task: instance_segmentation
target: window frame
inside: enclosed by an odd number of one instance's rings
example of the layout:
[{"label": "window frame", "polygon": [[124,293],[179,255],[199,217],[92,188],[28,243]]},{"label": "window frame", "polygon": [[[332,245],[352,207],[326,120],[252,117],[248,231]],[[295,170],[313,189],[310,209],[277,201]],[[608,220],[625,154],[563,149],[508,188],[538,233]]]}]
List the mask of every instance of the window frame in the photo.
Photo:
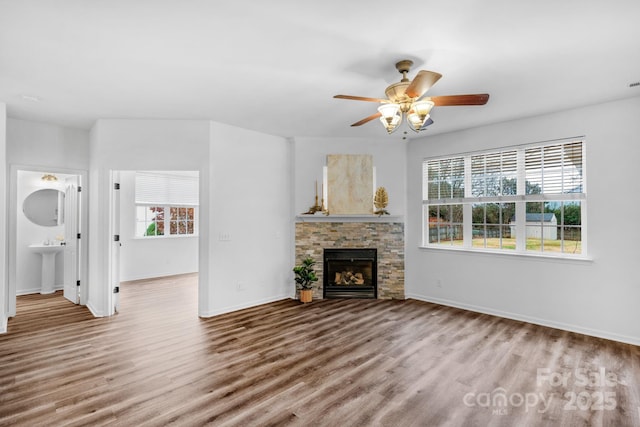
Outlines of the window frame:
[{"label": "window frame", "polygon": [[[188,205],[157,204],[135,203],[136,214],[134,218],[135,223],[134,228],[134,239],[152,239],[173,238],[196,237],[199,235],[198,218],[198,206]],[[147,226],[145,226],[145,234],[141,235],[138,234],[138,224],[141,222],[138,217],[138,207],[150,208],[148,207],[156,207],[163,208],[164,212],[163,225],[163,229],[164,233],[159,235],[146,235]],[[178,208],[193,209],[193,220],[189,220],[193,223],[193,233],[171,233],[171,222],[175,220],[171,219],[171,208]],[[144,223],[147,223],[146,217],[145,219]],[[152,221],[148,221],[150,226]]]},{"label": "window frame", "polygon": [[[422,248],[442,250],[459,250],[500,254],[554,257],[573,259],[587,258],[587,200],[586,139],[582,137],[571,138],[510,146],[423,159],[422,194]],[[515,227],[515,248],[502,249],[502,236],[499,248],[480,247],[473,242],[475,224],[473,220],[473,207],[484,204],[515,204],[515,221],[492,224],[502,227]],[[540,250],[527,250],[527,203],[542,202],[543,210],[546,203],[555,203],[560,206],[562,221],[557,224],[560,243],[560,252],[552,251],[545,251],[543,241]],[[433,226],[430,216],[430,209],[448,205],[463,205],[462,231],[463,239],[455,244],[444,245],[439,242],[430,243],[430,230]],[[503,175],[502,165],[499,169],[499,180],[504,176],[515,178],[517,190],[513,195],[513,186],[505,192],[505,181],[499,181],[500,192],[487,195],[479,195],[474,183],[483,182],[497,177],[473,174],[472,170],[477,172],[480,158],[491,158],[494,165],[497,158],[504,158],[506,153],[515,152],[516,165],[515,174],[512,169]],[[545,169],[542,161],[541,173],[550,178],[552,192],[544,193],[542,189],[538,194],[532,190],[527,177],[531,175],[531,167],[527,170],[527,161],[531,164],[531,158],[526,156],[527,151],[539,149],[553,152],[555,146],[561,146],[562,158],[560,173],[555,168],[558,163],[551,163],[555,167]],[[452,197],[434,198],[434,191],[428,186],[443,174],[437,167],[440,162],[454,161],[461,158],[464,164],[464,197]],[[565,205],[579,204],[580,222],[578,226],[564,224]],[[574,240],[565,240],[565,228],[580,235],[580,253],[565,252],[566,243]],[[579,177],[579,187],[568,190],[565,177],[570,177],[565,173],[572,163],[576,166],[572,168],[573,177]],[[454,180],[461,178],[452,173]],[[580,163],[574,162],[579,159]]]}]

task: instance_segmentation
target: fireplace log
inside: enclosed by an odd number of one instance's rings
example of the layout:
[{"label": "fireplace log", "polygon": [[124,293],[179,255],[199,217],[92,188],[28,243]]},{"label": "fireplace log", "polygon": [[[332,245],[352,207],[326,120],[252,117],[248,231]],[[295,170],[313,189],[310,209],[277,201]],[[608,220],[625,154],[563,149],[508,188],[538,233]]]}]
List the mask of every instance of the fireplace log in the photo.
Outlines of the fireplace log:
[{"label": "fireplace log", "polygon": [[335,277],[334,283],[341,285],[348,285],[352,284],[359,285],[364,285],[365,281],[363,274],[359,272],[355,273],[351,271],[345,271],[341,272],[336,272]]}]

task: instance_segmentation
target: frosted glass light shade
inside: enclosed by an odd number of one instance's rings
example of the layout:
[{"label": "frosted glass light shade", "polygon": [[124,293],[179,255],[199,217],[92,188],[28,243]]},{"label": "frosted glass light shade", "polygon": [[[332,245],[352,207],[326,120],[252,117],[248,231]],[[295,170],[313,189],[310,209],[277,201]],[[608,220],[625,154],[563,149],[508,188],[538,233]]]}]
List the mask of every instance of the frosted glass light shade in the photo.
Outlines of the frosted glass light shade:
[{"label": "frosted glass light shade", "polygon": [[407,121],[411,129],[416,132],[419,132],[421,128],[424,123],[424,121],[420,119],[419,115],[412,111],[407,116]]},{"label": "frosted glass light shade", "polygon": [[407,121],[411,129],[416,132],[420,132],[421,129],[424,124],[430,117],[430,112],[434,105],[433,101],[422,100],[424,101],[418,101],[413,103],[409,112],[407,115]]},{"label": "frosted glass light shade", "polygon": [[394,116],[388,119],[384,117],[380,117],[380,120],[383,125],[389,134],[396,130],[401,121],[402,117],[399,113]]},{"label": "frosted glass light shade", "polygon": [[412,109],[420,118],[423,122],[429,114],[434,105],[433,101],[424,100],[422,101],[413,102]]},{"label": "frosted glass light shade", "polygon": [[388,119],[393,119],[398,113],[400,109],[400,104],[388,103],[386,104],[382,104],[379,108],[378,106],[378,111],[382,116],[382,118],[387,119],[388,122],[390,120]]}]

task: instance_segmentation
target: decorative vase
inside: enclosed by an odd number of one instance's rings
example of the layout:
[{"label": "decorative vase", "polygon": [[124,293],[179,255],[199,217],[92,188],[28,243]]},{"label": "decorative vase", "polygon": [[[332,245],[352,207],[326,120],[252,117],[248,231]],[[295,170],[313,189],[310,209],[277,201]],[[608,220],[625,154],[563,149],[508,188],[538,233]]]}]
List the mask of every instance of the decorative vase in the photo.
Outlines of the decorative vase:
[{"label": "decorative vase", "polygon": [[300,297],[299,295],[300,302],[304,303],[308,303],[312,301],[313,295],[313,290],[311,289],[303,289],[301,290],[300,291]]}]

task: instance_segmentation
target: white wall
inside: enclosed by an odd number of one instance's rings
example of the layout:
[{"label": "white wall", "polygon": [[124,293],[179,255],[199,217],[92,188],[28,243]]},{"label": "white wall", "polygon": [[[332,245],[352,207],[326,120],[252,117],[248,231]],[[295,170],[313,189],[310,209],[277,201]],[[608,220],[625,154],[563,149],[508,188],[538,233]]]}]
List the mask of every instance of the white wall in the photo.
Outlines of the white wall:
[{"label": "white wall", "polygon": [[[89,287],[89,301],[87,305],[96,316],[103,316],[112,314],[109,262],[111,240],[109,219],[110,175],[111,171],[132,170],[191,170],[200,172],[201,181],[200,185],[201,201],[205,206],[199,209],[206,214],[208,199],[203,199],[203,191],[208,198],[209,121],[171,120],[98,120],[91,131],[90,168],[90,197]],[[206,267],[200,269],[200,281],[199,290],[201,294],[207,292],[208,272]],[[208,258],[208,248],[201,239],[198,254],[201,266]],[[207,224],[200,223],[200,233],[207,233]]]},{"label": "white wall", "polygon": [[292,243],[293,223],[291,212],[291,143],[285,139],[245,130],[213,122],[211,128],[209,219],[211,227],[209,238],[210,245],[211,291],[208,301],[209,310],[202,315],[213,315],[288,297],[293,293],[293,278],[290,272],[293,267]]},{"label": "white wall", "polygon": [[7,119],[7,162],[11,165],[20,165],[88,170],[89,165],[89,132],[85,130],[60,127],[55,125],[15,119]]},{"label": "white wall", "polygon": [[135,200],[135,171],[120,171],[120,240],[122,244],[121,251],[120,280],[125,281],[197,272],[198,270],[198,236],[189,236],[158,238],[135,238],[136,209]]},{"label": "white wall", "polygon": [[294,180],[294,211],[296,215],[305,212],[314,204],[314,182],[318,180],[318,191],[320,191],[323,167],[326,166],[326,155],[331,154],[369,154],[373,156],[373,163],[376,170],[376,187],[384,186],[389,194],[389,204],[387,209],[391,215],[404,216],[406,211],[405,205],[406,197],[406,175],[404,171],[406,163],[406,151],[407,147],[404,141],[400,142],[396,139],[386,138],[373,139],[367,138],[323,138],[295,137],[295,145],[293,182]]},{"label": "white wall", "polygon": [[7,237],[8,232],[7,225],[7,218],[8,214],[7,197],[8,191],[7,184],[9,180],[6,157],[6,104],[0,102],[0,199],[0,333],[5,333],[7,329],[8,309],[8,305],[7,268],[8,262],[6,249],[8,244]]},{"label": "white wall", "polygon": [[[25,215],[22,208],[25,198],[35,191],[45,188],[52,188],[57,190],[64,191],[63,176],[59,176],[59,182],[44,184],[41,180],[42,172],[17,171],[17,203],[15,207],[16,211],[16,244],[15,248],[16,270],[16,294],[20,295],[40,292],[42,279],[41,274],[42,256],[30,250],[28,246],[32,244],[42,243],[46,240],[55,240],[57,236],[64,236],[65,230],[64,225],[53,226],[49,227],[38,225],[30,221]],[[64,284],[64,254],[61,252],[56,255],[55,266],[55,279],[54,283],[55,289],[62,289]]]},{"label": "white wall", "polygon": [[[109,170],[196,170],[200,172],[199,275],[199,315],[208,316],[286,297],[292,286],[288,281],[292,264],[290,184],[291,156],[289,143],[284,139],[207,121],[157,120],[99,120],[91,130],[91,181],[90,301],[88,305],[95,315],[110,315],[108,272],[109,248]],[[229,236],[229,240],[219,240],[220,235]]]},{"label": "white wall", "polygon": [[[640,158],[640,97],[618,101],[415,140],[409,144],[408,161],[408,196],[406,266],[406,296],[470,309],[628,342],[640,345],[640,280],[636,271],[640,230],[634,223],[640,204],[635,196],[637,163]],[[588,254],[593,261],[577,261],[427,249],[420,249],[421,240],[422,158],[576,136],[586,136]],[[436,280],[441,280],[442,287],[436,287]]]}]

